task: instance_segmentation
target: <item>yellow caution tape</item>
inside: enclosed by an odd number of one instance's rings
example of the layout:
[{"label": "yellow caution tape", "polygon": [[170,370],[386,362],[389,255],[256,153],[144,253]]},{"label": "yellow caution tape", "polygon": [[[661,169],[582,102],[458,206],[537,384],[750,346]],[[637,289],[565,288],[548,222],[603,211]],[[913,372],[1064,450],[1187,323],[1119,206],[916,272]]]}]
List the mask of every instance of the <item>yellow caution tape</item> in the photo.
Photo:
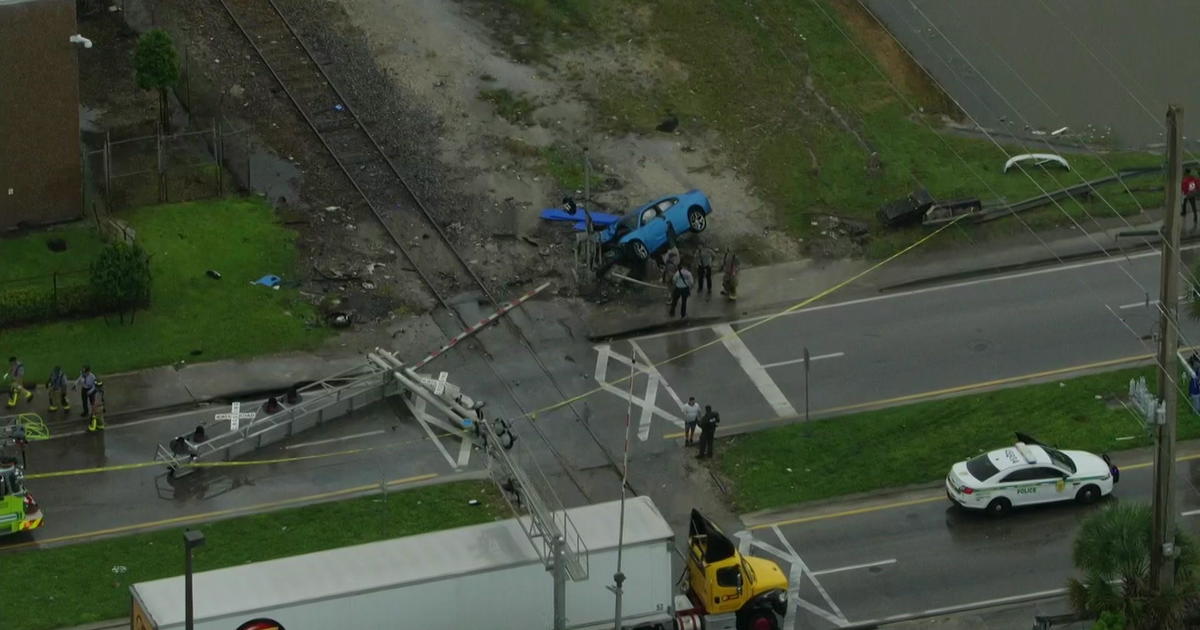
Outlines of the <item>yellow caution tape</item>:
[{"label": "yellow caution tape", "polygon": [[[852,276],[814,295],[745,327],[690,349],[646,367],[657,368],[732,338],[738,337],[750,330],[805,307],[836,292],[909,252],[969,215],[961,215],[956,218],[883,260]],[[559,402],[524,414],[532,420],[539,414],[553,411],[572,404],[602,391],[603,387],[597,387]],[[616,385],[629,380],[633,376],[625,376],[612,381],[607,381],[605,385]]]}]

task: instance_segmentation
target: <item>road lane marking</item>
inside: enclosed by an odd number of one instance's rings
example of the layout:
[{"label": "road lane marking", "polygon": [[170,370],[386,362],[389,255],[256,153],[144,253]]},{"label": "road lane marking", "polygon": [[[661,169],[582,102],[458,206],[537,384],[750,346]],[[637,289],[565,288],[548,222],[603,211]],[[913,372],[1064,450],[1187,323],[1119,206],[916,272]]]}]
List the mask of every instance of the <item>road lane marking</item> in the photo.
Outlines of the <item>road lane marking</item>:
[{"label": "road lane marking", "polygon": [[1191,516],[1200,514],[1200,509],[1196,510],[1187,511],[1182,513],[1181,512],[1181,516]]},{"label": "road lane marking", "polygon": [[887,565],[894,564],[898,561],[894,558],[875,562],[859,564],[812,572],[812,575],[825,575],[835,573]]},{"label": "road lane marking", "polygon": [[[1152,306],[1157,306],[1161,301],[1157,299],[1145,301],[1121,305],[1117,308],[1123,310],[1134,308]],[[1189,296],[1183,296],[1178,299],[1179,302],[1185,302],[1192,298]]]},{"label": "road lane marking", "polygon": [[401,485],[432,479],[439,476],[436,472],[393,480],[382,483],[373,483],[327,492],[241,507],[220,510],[193,515],[177,517],[62,536],[10,545],[0,545],[0,553],[25,548],[49,545],[55,543],[92,538],[165,526],[211,519],[246,512],[257,512],[299,503],[307,503]]},{"label": "road lane marking", "polygon": [[929,497],[868,507],[858,508],[831,513],[790,519],[750,526],[748,529],[752,531],[790,525],[838,518],[891,509],[947,500],[941,492],[936,496]]},{"label": "road lane marking", "polygon": [[[794,364],[803,362],[805,358],[801,357],[801,358],[766,364],[762,364],[762,368],[771,368]],[[846,354],[843,352],[836,352],[822,355],[810,356],[810,361],[814,361],[841,357]]]},{"label": "road lane marking", "polygon": [[714,331],[721,337],[722,344],[735,358],[743,370],[777,414],[781,416],[796,415],[796,411],[761,363],[757,360],[740,335],[735,334],[730,324],[721,324],[712,327]]},{"label": "road lane marking", "polygon": [[1055,598],[1068,594],[1066,587],[986,600],[982,600],[938,608],[927,609],[919,612],[898,614],[875,619],[853,622],[854,627],[872,627],[876,625],[924,618],[1004,604]]},{"label": "road lane marking", "polygon": [[[773,531],[790,555],[790,559],[800,566],[801,575],[807,574],[809,581],[813,584],[827,604],[830,612],[836,618],[831,620],[829,616],[824,614],[820,615],[840,626],[848,625],[848,621],[845,615],[835,603],[821,583],[816,578],[816,574],[812,572],[788,540],[776,526]],[[813,605],[810,610],[819,614],[826,612]],[[797,602],[801,604],[809,604],[797,596]]]},{"label": "road lane marking", "polygon": [[657,376],[659,382],[676,403],[680,410],[683,410],[684,403],[682,399],[670,385],[668,381],[662,375],[655,364],[650,360],[648,356],[638,344],[634,340],[629,340],[630,345],[640,360],[644,362],[644,367],[640,366],[645,372],[653,374]]},{"label": "road lane marking", "polygon": [[[938,491],[935,496],[927,497],[881,505],[858,508],[825,514],[821,514],[753,525],[746,529],[753,531],[778,526],[784,526],[852,516],[879,511],[947,500],[943,492]],[[1125,471],[1152,467],[1153,462],[1143,462],[1120,467],[1120,471]],[[1175,458],[1177,463],[1200,459],[1200,452]],[[1186,516],[1200,514],[1200,509],[1182,514]]]},{"label": "road lane marking", "polygon": [[285,446],[283,450],[289,450],[321,445],[383,434],[386,431],[381,429],[361,433],[309,442]]},{"label": "road lane marking", "polygon": [[[894,292],[828,304],[814,306],[783,313],[782,316],[787,317],[817,311],[933,292],[1053,273],[1119,262],[1126,262],[1161,254],[1154,250],[1137,254],[1118,258],[1110,257],[1094,261],[1083,262],[1066,265],[1057,265],[1046,268],[1004,275],[1000,275],[954,283]],[[701,325],[693,327],[635,337],[640,340],[651,339],[703,330],[710,327]],[[758,322],[778,315],[756,316],[728,322],[733,325]],[[1200,243],[1182,247],[1182,251],[1200,248]]]},{"label": "road lane marking", "polygon": [[[650,437],[649,417],[656,414],[682,429],[684,423],[680,417],[658,407],[655,403],[658,385],[664,382],[659,380],[657,369],[650,371],[647,367],[635,362],[631,359],[613,351],[609,344],[600,344],[592,347],[598,353],[594,375],[599,388],[642,408],[642,422],[639,426],[639,437],[643,442]],[[623,364],[640,371],[648,376],[648,382],[645,398],[636,396],[607,382],[607,368],[610,359],[614,359]],[[673,398],[679,399],[672,393]]]},{"label": "road lane marking", "polygon": [[[886,406],[904,402],[913,402],[928,398],[986,389],[1008,384],[1112,366],[1151,360],[1155,355],[1147,353],[1032,373],[927,391],[895,397],[811,411],[812,416],[826,415],[855,410]],[[793,414],[730,424],[726,425],[726,431],[731,428],[800,419],[804,417],[799,414]],[[669,433],[664,435],[664,439],[675,439],[683,436],[683,433]],[[1200,349],[1194,346],[1181,350]]]}]

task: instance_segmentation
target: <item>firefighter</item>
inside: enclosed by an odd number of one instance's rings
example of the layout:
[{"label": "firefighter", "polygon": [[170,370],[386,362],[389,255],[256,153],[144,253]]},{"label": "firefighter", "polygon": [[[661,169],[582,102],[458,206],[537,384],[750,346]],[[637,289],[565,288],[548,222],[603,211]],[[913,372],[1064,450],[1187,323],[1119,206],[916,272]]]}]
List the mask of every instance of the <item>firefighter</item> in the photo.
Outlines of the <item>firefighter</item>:
[{"label": "firefighter", "polygon": [[23,385],[25,370],[24,364],[13,355],[9,360],[9,367],[7,375],[10,380],[10,395],[6,405],[9,408],[15,407],[22,393],[24,394],[26,402],[33,398],[33,393],[26,389]]},{"label": "firefighter", "polygon": [[91,421],[88,427],[88,431],[92,432],[105,429],[106,427],[104,420],[105,406],[103,382],[96,380],[90,402],[91,410]]},{"label": "firefighter", "polygon": [[46,385],[48,396],[48,410],[52,412],[57,411],[59,407],[57,403],[61,403],[61,407],[65,412],[71,408],[67,398],[67,379],[65,373],[60,366],[54,366],[51,372]]}]

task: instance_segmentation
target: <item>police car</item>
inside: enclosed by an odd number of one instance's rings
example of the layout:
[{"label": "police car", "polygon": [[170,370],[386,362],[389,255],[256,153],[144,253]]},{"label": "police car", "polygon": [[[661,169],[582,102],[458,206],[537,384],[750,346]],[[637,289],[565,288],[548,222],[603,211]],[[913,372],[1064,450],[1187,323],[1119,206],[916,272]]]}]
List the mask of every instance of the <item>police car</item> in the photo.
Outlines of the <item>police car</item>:
[{"label": "police car", "polygon": [[1007,513],[1011,507],[1072,500],[1087,504],[1110,494],[1119,479],[1119,469],[1111,463],[1107,455],[1099,456],[1083,451],[1055,449],[1020,433],[1014,446],[991,451],[975,458],[954,464],[945,480],[947,495],[952,502],[967,509],[982,510],[997,516]]}]

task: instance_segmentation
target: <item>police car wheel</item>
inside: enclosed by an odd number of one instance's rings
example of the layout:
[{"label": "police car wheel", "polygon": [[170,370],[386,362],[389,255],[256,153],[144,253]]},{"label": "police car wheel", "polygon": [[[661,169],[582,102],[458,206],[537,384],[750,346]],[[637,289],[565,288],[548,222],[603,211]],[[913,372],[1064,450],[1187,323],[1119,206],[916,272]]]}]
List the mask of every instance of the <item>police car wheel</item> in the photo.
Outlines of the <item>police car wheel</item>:
[{"label": "police car wheel", "polygon": [[987,512],[990,516],[997,517],[1005,515],[1009,512],[1012,506],[1010,500],[1003,498],[996,498],[989,503],[987,507]]},{"label": "police car wheel", "polygon": [[1077,492],[1076,499],[1080,504],[1092,504],[1100,498],[1100,489],[1094,485],[1086,485]]}]

